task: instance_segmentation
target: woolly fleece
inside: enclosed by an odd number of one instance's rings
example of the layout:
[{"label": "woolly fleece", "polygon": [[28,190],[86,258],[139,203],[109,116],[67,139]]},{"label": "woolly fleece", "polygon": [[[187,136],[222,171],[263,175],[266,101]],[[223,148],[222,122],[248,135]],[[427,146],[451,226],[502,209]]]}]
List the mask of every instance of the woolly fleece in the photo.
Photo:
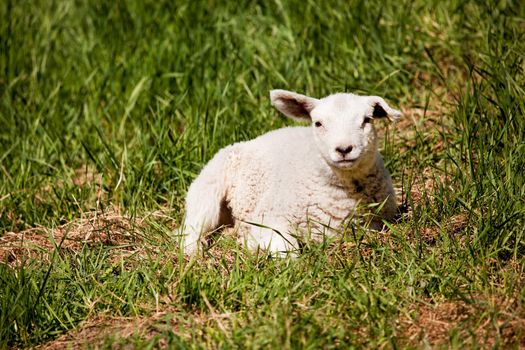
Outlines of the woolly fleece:
[{"label": "woolly fleece", "polygon": [[399,112],[391,108],[379,97],[338,94],[319,100],[284,90],[273,90],[271,94],[272,103],[287,116],[310,121],[311,127],[288,127],[269,132],[250,141],[233,144],[219,151],[190,186],[186,200],[186,220],[182,230],[185,235],[185,251],[190,254],[200,249],[200,240],[204,235],[225,225],[234,225],[240,234],[240,240],[253,250],[258,247],[275,252],[293,251],[298,248],[298,240],[320,238],[324,235],[333,236],[343,221],[349,218],[361,220],[365,212],[359,209],[373,203],[383,204],[378,216],[371,218],[373,227],[380,227],[381,219],[391,220],[396,212],[395,196],[390,176],[377,149],[376,133],[370,120],[385,117],[395,119],[401,116]]}]

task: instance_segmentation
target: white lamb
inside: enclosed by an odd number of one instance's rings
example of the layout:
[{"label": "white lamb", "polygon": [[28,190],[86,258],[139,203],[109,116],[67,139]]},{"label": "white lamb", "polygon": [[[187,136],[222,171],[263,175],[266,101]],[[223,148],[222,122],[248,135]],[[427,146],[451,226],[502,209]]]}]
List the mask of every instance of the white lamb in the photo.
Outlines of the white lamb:
[{"label": "white lamb", "polygon": [[335,230],[346,218],[363,218],[363,206],[373,213],[372,204],[376,202],[376,216],[368,223],[376,227],[384,220],[391,220],[396,212],[396,202],[390,176],[377,149],[377,139],[372,120],[380,118],[396,119],[402,116],[400,112],[392,108],[380,97],[340,93],[317,99],[285,90],[272,90],[270,96],[273,106],[290,118],[312,123],[307,127],[287,127],[269,132],[250,141],[236,143],[220,150],[203,169],[190,187],[186,199],[186,218],[182,231],[185,235],[184,249],[186,253],[193,253],[200,249],[202,240],[209,233],[227,225],[233,225],[250,249],[261,248],[272,252],[281,253],[297,249],[306,232],[317,237],[335,235]]}]

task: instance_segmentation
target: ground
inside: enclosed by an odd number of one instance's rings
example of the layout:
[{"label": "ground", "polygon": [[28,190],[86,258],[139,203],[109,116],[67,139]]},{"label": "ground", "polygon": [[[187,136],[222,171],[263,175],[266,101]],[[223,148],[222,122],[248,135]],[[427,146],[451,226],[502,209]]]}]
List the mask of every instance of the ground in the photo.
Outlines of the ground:
[{"label": "ground", "polygon": [[[0,240],[0,348],[338,348],[525,348],[524,265],[525,241],[525,5],[511,1],[486,4],[472,1],[406,2],[355,1],[189,2],[153,1],[5,1],[0,3]],[[399,218],[383,232],[373,233],[351,224],[334,240],[305,246],[300,256],[276,259],[238,247],[231,232],[217,237],[203,255],[191,260],[180,252],[175,232],[184,217],[183,200],[189,185],[206,162],[222,147],[292,123],[270,107],[269,89],[283,88],[318,97],[342,91],[381,96],[405,115],[397,124],[375,123],[381,138],[381,149],[398,194]]]}]

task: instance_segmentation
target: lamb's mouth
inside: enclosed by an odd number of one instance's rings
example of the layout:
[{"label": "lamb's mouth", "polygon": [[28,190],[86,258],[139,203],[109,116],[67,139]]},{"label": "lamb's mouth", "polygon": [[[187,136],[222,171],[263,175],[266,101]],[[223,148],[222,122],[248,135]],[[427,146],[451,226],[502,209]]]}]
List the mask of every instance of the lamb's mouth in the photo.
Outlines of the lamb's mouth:
[{"label": "lamb's mouth", "polygon": [[335,161],[336,165],[340,167],[350,167],[354,165],[356,163],[357,159],[358,158],[353,158],[355,159],[342,159]]}]

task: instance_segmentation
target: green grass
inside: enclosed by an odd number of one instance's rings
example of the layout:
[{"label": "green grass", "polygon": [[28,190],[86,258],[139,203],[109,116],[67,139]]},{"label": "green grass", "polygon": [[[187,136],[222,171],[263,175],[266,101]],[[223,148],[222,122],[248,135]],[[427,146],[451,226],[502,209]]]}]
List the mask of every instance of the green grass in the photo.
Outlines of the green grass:
[{"label": "green grass", "polygon": [[[474,1],[232,1],[47,1],[5,0],[0,5],[0,243],[9,253],[0,266],[0,347],[27,347],[47,343],[68,332],[81,346],[207,348],[423,348],[430,345],[446,348],[483,347],[516,347],[525,345],[525,90],[525,6],[516,0],[487,4]],[[370,234],[355,226],[334,243],[309,246],[299,258],[272,259],[247,253],[226,237],[201,259],[189,262],[180,256],[173,230],[182,220],[185,191],[205,163],[223,146],[291,123],[270,107],[268,91],[280,87],[319,97],[341,91],[380,95],[405,112],[405,123],[377,126],[386,130],[381,147],[396,186],[403,189],[403,216],[384,234]],[[118,213],[118,221],[94,221],[91,231],[112,239],[73,245],[63,234],[78,237],[79,221],[95,211],[101,216]],[[6,249],[2,239],[21,237],[23,231],[41,244],[28,252]],[[91,324],[102,339],[91,340],[84,326]],[[121,330],[135,320],[143,320],[127,334]]]}]

